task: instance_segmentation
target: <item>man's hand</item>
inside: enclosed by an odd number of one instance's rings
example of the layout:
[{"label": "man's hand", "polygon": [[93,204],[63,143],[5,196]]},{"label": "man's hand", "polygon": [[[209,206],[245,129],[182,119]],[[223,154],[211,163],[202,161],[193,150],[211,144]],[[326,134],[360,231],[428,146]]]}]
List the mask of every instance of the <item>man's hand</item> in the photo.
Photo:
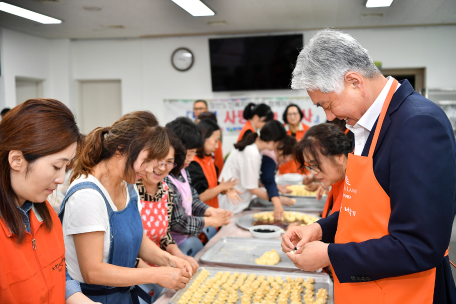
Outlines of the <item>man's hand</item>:
[{"label": "man's hand", "polygon": [[330,265],[330,260],[328,254],[328,248],[329,244],[324,243],[320,241],[313,241],[308,243],[307,243],[301,248],[293,253],[294,252],[288,252],[287,255],[297,268],[301,269],[305,271],[315,271],[319,269]]},{"label": "man's hand", "polygon": [[287,229],[286,233],[282,235],[282,242],[281,244],[283,252],[287,253],[294,250],[295,247],[300,254],[300,249],[308,242],[320,240],[322,236],[322,232],[321,227],[318,223],[314,223],[306,226],[294,226]]}]

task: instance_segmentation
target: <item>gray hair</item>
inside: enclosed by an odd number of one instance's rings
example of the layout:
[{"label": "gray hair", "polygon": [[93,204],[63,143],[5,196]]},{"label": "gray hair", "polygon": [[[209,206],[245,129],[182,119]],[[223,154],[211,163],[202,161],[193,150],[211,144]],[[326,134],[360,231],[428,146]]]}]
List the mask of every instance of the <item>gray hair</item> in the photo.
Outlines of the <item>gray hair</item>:
[{"label": "gray hair", "polygon": [[344,77],[347,72],[352,71],[359,73],[363,76],[372,79],[378,76],[380,72],[377,68],[366,50],[350,35],[342,32],[330,29],[325,29],[314,35],[308,44],[301,51],[298,57],[295,68],[292,74],[292,89],[299,89],[312,91],[318,90],[324,93],[334,92],[339,95],[344,89]]}]

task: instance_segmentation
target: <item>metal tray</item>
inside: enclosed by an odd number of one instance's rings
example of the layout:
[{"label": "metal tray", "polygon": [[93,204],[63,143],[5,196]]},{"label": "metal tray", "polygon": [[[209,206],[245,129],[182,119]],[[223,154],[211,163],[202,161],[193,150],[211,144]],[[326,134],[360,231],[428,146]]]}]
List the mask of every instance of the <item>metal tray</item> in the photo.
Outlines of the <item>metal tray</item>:
[{"label": "metal tray", "polygon": [[[193,282],[200,273],[205,269],[209,271],[210,275],[206,280],[210,278],[215,276],[217,272],[221,271],[224,272],[228,271],[232,273],[234,272],[250,274],[253,273],[257,275],[272,276],[281,276],[283,280],[288,276],[294,279],[301,277],[305,280],[308,278],[315,278],[315,293],[321,288],[327,289],[328,293],[328,298],[326,302],[328,304],[334,304],[334,298],[333,283],[330,278],[328,274],[324,273],[297,272],[299,273],[260,270],[256,269],[248,270],[250,269],[232,269],[228,268],[206,267],[200,267],[197,272],[192,278],[185,288],[178,291],[172,298],[169,303],[173,304],[177,304],[180,298],[185,292]],[[239,299],[237,303],[241,303],[240,297],[241,299],[242,292],[238,291],[239,295]],[[301,296],[304,297],[304,291]]]},{"label": "metal tray", "polygon": [[[283,270],[297,270],[296,266],[293,263],[282,251],[281,244],[281,239],[268,239],[248,238],[226,237],[222,237],[206,252],[200,257],[200,261],[206,264],[217,265],[222,265],[225,267],[230,267],[247,266],[253,268]],[[261,256],[267,251],[271,251],[273,249],[280,255],[280,262],[275,265],[259,265],[255,263],[255,260]]]},{"label": "metal tray", "polygon": [[[306,213],[321,213],[323,210],[325,205],[326,199],[318,200],[314,198],[309,198],[297,197],[295,204],[291,206],[287,206],[283,205],[284,211],[298,211]],[[272,202],[260,198],[256,198],[251,201],[249,208],[252,210],[273,210],[274,208]]]},{"label": "metal tray", "polygon": [[[249,213],[251,214],[247,214],[237,219],[236,224],[241,228],[247,230],[249,230],[249,228],[253,227],[254,217],[254,213]],[[302,212],[304,213],[320,217],[318,212]]]},{"label": "metal tray", "polygon": [[[280,196],[283,196],[295,199],[306,199],[310,200],[319,201],[316,199],[316,195],[310,195],[304,196],[294,195],[283,193],[279,193]],[[326,196],[323,196],[321,200],[319,200],[325,202],[326,200]]]}]

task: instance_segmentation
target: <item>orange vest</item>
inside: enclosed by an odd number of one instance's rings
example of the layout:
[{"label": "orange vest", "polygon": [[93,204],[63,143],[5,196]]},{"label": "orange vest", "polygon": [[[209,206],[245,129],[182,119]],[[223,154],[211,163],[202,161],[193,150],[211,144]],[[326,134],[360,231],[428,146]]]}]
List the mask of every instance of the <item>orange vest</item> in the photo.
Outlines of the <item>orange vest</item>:
[{"label": "orange vest", "polygon": [[241,130],[241,131],[237,140],[237,142],[241,141],[244,135],[247,130],[251,130],[254,134],[256,131],[250,120],[248,120],[246,124],[245,124]]},{"label": "orange vest", "polygon": [[224,160],[222,148],[222,144],[220,140],[218,142],[218,148],[215,150],[214,155],[214,161],[216,166],[217,166],[219,174],[220,174],[223,168],[224,164]]},{"label": "orange vest", "polygon": [[39,215],[33,207],[30,213],[31,234],[27,232],[21,244],[17,244],[17,237],[10,230],[3,219],[0,216],[0,303],[17,304],[21,303],[52,304],[60,304],[65,302],[65,284],[66,280],[65,271],[65,250],[62,227],[59,219],[47,201],[45,203],[50,211],[53,223],[53,227],[51,231],[46,228]]},{"label": "orange vest", "polygon": [[[373,172],[373,155],[387,109],[397,86],[398,82],[394,81],[389,91],[381,112],[369,151],[368,157],[358,156],[349,153],[343,193],[342,204],[340,210],[335,242],[340,244],[352,242],[362,242],[373,239],[378,239],[389,234],[388,225],[391,212],[390,199],[378,182]],[[413,274],[371,281],[352,283],[340,283],[334,271],[334,283],[335,303],[411,303],[433,303],[436,268]]]},{"label": "orange vest", "polygon": [[[284,164],[279,166],[279,174],[295,173],[308,174],[306,170],[304,169],[302,170],[298,170],[299,166],[295,158],[291,159],[291,160]],[[298,142],[303,138],[305,133],[310,127],[302,123],[302,130],[298,130],[296,134],[296,139]],[[291,130],[288,130],[286,134],[291,135]]]},{"label": "orange vest", "polygon": [[[329,191],[326,203],[322,214],[322,218],[325,218],[335,212],[340,210],[343,194],[344,179],[341,179],[341,180],[333,184],[330,191]],[[330,208],[331,209],[331,213],[329,213]]]},{"label": "orange vest", "polygon": [[[212,189],[218,185],[217,176],[214,162],[212,158],[212,156],[205,156],[203,160],[199,157],[197,155],[194,159],[201,167],[206,178],[208,183],[208,189]],[[207,201],[205,201],[206,204],[212,207],[217,208],[219,207],[218,199],[216,195],[215,197]]]}]

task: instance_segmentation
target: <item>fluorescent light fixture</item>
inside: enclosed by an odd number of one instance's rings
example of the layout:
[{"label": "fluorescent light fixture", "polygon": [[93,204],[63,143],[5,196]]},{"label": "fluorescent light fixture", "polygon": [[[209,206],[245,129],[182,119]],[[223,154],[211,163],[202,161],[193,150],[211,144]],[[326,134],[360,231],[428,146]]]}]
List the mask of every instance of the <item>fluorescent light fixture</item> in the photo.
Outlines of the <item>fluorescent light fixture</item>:
[{"label": "fluorescent light fixture", "polygon": [[185,10],[193,16],[211,16],[215,15],[215,13],[203,3],[201,1],[197,0],[171,0]]},{"label": "fluorescent light fixture", "polygon": [[2,11],[15,15],[28,19],[44,24],[59,24],[63,21],[44,15],[25,9],[9,4],[4,2],[0,2],[0,11]]},{"label": "fluorescent light fixture", "polygon": [[393,0],[368,0],[366,4],[366,7],[371,7],[369,8],[376,7],[388,7],[392,5]]}]

